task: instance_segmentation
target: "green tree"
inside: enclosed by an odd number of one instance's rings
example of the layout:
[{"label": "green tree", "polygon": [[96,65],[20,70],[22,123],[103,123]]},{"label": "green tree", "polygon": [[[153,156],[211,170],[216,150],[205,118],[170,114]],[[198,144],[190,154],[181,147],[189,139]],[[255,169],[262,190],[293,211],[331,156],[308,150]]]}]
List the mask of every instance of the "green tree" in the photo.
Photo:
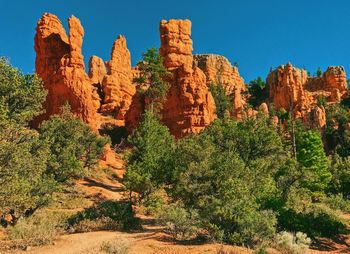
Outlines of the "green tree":
[{"label": "green tree", "polygon": [[19,217],[34,210],[47,203],[54,188],[54,181],[45,175],[47,160],[48,162],[49,154],[46,143],[39,140],[39,136],[37,132],[26,127],[29,121],[41,112],[41,105],[45,98],[46,93],[43,88],[40,80],[34,75],[25,75],[15,68],[4,58],[0,58],[0,186],[0,220],[5,215],[12,214],[12,223],[15,223]]},{"label": "green tree", "polygon": [[253,80],[249,83],[248,90],[250,95],[249,102],[252,106],[256,107],[258,106],[267,99],[266,83],[263,81],[261,77],[256,78],[258,79]]},{"label": "green tree", "polygon": [[147,102],[149,102],[149,108],[158,112],[162,107],[167,95],[167,93],[170,87],[169,83],[165,80],[170,74],[164,66],[163,63],[163,58],[157,52],[157,48],[151,48],[146,51],[143,55],[143,59],[137,65],[140,71],[140,77],[135,78],[135,82],[140,85],[141,85],[144,90],[144,94],[146,98]]},{"label": "green tree", "polygon": [[332,176],[329,170],[328,165],[328,160],[326,155],[324,149],[321,137],[319,133],[315,131],[312,130],[297,134],[297,159],[304,172],[303,181],[303,185],[313,191],[320,191],[324,190],[331,179]]},{"label": "green tree", "polygon": [[17,124],[9,122],[2,122],[0,125],[0,214],[0,219],[7,214],[12,214],[12,223],[16,223],[17,219],[27,213],[30,213],[36,209],[46,204],[55,188],[55,183],[52,178],[45,175],[46,167],[49,157],[49,151],[46,143],[40,141],[37,132],[17,125]]},{"label": "green tree", "polygon": [[335,154],[332,158],[330,169],[332,174],[332,179],[329,185],[329,191],[334,194],[342,193],[340,194],[342,194],[344,198],[349,199],[350,197],[350,157],[341,158],[338,154]]},{"label": "green tree", "polygon": [[222,84],[218,83],[219,84],[211,84],[209,87],[210,91],[213,96],[215,103],[217,116],[222,119],[223,118],[228,114],[232,113],[233,108],[232,105],[233,103],[229,96],[226,95],[226,91]]},{"label": "green tree", "polygon": [[25,75],[15,68],[4,58],[0,58],[0,109],[2,118],[10,119],[18,124],[25,125],[36,116],[42,112],[42,103],[44,102],[47,92],[43,88],[41,81],[36,75]]},{"label": "green tree", "polygon": [[103,153],[104,147],[108,141],[108,140],[99,136],[95,133],[85,124],[81,120],[76,118],[70,113],[69,108],[64,108],[62,116],[53,116],[50,120],[43,122],[40,131],[40,139],[48,143],[50,151],[50,158],[48,162],[47,174],[52,175],[58,182],[62,182],[79,177],[83,177],[92,167],[94,167]]},{"label": "green tree", "polygon": [[172,198],[181,200],[189,211],[194,210],[198,212],[201,224],[214,238],[232,243],[250,245],[254,245],[273,236],[275,231],[276,221],[274,213],[268,210],[279,196],[279,191],[274,180],[274,175],[282,158],[282,144],[279,137],[273,127],[268,125],[268,120],[259,114],[257,121],[250,119],[245,119],[241,122],[226,118],[216,121],[199,135],[187,137],[179,141],[175,153],[173,189],[168,192]]},{"label": "green tree", "polygon": [[133,148],[127,159],[127,171],[125,175],[124,182],[125,188],[131,192],[136,192],[138,195],[138,200],[141,201],[146,198],[152,193],[170,180],[171,172],[169,165],[172,159],[172,152],[174,148],[174,139],[170,134],[168,128],[160,123],[159,119],[154,112],[150,110],[146,110],[142,121],[138,127],[128,139]]},{"label": "green tree", "polygon": [[320,67],[318,67],[316,74],[317,77],[321,77],[322,75],[322,71]]}]

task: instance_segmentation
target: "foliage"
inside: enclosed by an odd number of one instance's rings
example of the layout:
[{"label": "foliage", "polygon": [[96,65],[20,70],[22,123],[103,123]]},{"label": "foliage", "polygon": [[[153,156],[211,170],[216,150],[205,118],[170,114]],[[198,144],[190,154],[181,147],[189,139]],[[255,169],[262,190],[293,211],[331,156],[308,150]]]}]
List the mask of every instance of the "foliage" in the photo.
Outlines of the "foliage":
[{"label": "foliage", "polygon": [[189,211],[182,207],[177,202],[168,206],[163,207],[162,211],[160,212],[159,216],[163,224],[166,225],[167,230],[175,239],[179,240],[190,239],[196,236],[197,234],[199,221],[197,212],[193,210]]},{"label": "foliage", "polygon": [[120,229],[128,230],[138,228],[140,225],[139,219],[135,217],[132,207],[131,203],[127,202],[106,201],[96,206],[88,208],[80,212],[69,219],[69,226],[73,227],[84,221],[89,221],[87,222],[95,221],[99,221],[101,218],[107,225],[111,223],[115,225],[118,223]]},{"label": "foliage", "polygon": [[342,105],[333,104],[335,105],[330,105],[326,107],[326,125],[327,123],[326,133],[327,143],[330,150],[335,150],[340,156],[345,157],[350,155],[350,133],[347,127],[347,124],[350,120],[348,112]]},{"label": "foliage", "polygon": [[323,203],[327,205],[330,208],[334,210],[339,210],[345,213],[350,213],[350,204],[348,200],[345,200],[342,194],[338,194],[336,195],[331,195],[325,198],[324,197]]},{"label": "foliage", "polygon": [[317,104],[319,107],[324,106],[322,107],[326,107],[327,104],[326,99],[325,97],[320,95],[320,96],[317,97]]},{"label": "foliage", "polygon": [[111,241],[103,242],[100,249],[101,249],[102,252],[109,254],[127,254],[129,251],[130,245],[128,242],[119,240],[120,239],[118,239]]},{"label": "foliage", "polygon": [[320,67],[318,67],[316,74],[317,77],[321,77],[323,72],[322,71]]},{"label": "foliage", "polygon": [[306,253],[309,248],[309,246],[311,243],[311,239],[307,237],[307,235],[301,232],[297,232],[295,235],[289,232],[283,231],[276,235],[276,242],[275,244],[277,249],[283,253],[281,254],[302,254]]},{"label": "foliage", "polygon": [[100,137],[96,134],[86,125],[79,119],[76,118],[70,113],[68,108],[64,108],[62,116],[54,116],[49,120],[43,123],[40,130],[40,140],[47,143],[49,145],[50,157],[48,164],[47,174],[53,176],[56,181],[61,182],[65,182],[71,179],[85,176],[89,169],[94,167],[103,153],[104,147],[108,140]]},{"label": "foliage", "polygon": [[15,68],[11,66],[7,59],[0,57],[0,114],[2,119],[6,119],[18,124],[25,125],[36,116],[42,112],[42,103],[44,102],[47,92],[43,88],[41,81],[36,75],[25,75]]},{"label": "foliage", "polygon": [[47,144],[39,139],[37,132],[10,122],[2,122],[0,125],[0,212],[0,218],[7,214],[11,214],[12,218],[12,223],[15,223],[18,218],[23,215],[32,213],[36,209],[46,204],[49,200],[53,191],[55,190],[55,183],[51,177],[45,174],[49,156],[49,152]]},{"label": "foliage", "polygon": [[344,198],[349,199],[350,197],[350,157],[347,157],[343,158],[336,154],[332,157],[331,165],[330,170],[331,168],[332,177],[331,181],[329,185],[329,192],[335,194],[340,193]]},{"label": "foliage", "polygon": [[150,109],[154,109],[157,113],[162,107],[163,102],[166,98],[167,93],[170,86],[165,80],[170,74],[164,66],[163,63],[163,58],[157,52],[157,48],[151,48],[146,51],[143,55],[143,59],[137,65],[140,72],[140,77],[135,78],[135,82],[143,86],[146,86],[145,96],[150,100]]},{"label": "foliage", "polygon": [[313,191],[317,191],[324,190],[327,186],[330,181],[332,176],[328,168],[328,160],[325,153],[321,137],[319,133],[315,131],[306,131],[297,135],[297,159],[301,167],[304,172],[303,179],[303,186]]},{"label": "foliage", "polygon": [[188,137],[179,141],[175,152],[174,187],[169,191],[174,199],[179,199],[184,203],[184,207],[189,210],[194,209],[198,211],[201,224],[209,233],[212,238],[226,242],[250,245],[254,245],[273,236],[275,232],[276,219],[273,212],[263,209],[279,195],[273,180],[273,174],[277,170],[276,161],[281,160],[282,144],[278,135],[268,124],[268,120],[261,115],[256,120],[250,119],[240,122],[230,119],[218,120],[200,135]]},{"label": "foliage", "polygon": [[218,117],[218,118],[222,119],[223,118],[231,113],[232,113],[233,108],[232,107],[232,100],[227,94],[226,96],[226,91],[222,84],[218,83],[219,84],[211,84],[209,87],[211,93],[214,99],[216,107],[216,113]]},{"label": "foliage", "polygon": [[62,232],[66,225],[65,224],[67,217],[67,215],[63,213],[52,212],[44,210],[39,213],[36,213],[31,217],[20,220],[16,225],[7,229],[8,239],[12,241],[12,247],[23,248],[29,246],[35,246],[44,245],[53,242],[58,236],[60,232]]},{"label": "foliage", "polygon": [[253,107],[257,107],[267,99],[267,95],[266,84],[262,79],[261,77],[256,78],[258,79],[253,80],[249,83],[248,90],[250,94],[249,102]]},{"label": "foliage", "polygon": [[174,146],[174,141],[167,128],[160,123],[158,118],[155,113],[149,110],[146,110],[141,123],[128,140],[133,147],[131,152],[128,157],[127,171],[125,175],[124,182],[125,188],[131,192],[137,192],[139,201],[140,201],[149,196],[153,192],[158,189],[168,181],[171,176],[171,171],[169,170],[167,165],[172,158],[172,153]]},{"label": "foliage", "polygon": [[283,209],[279,212],[278,219],[280,228],[290,231],[298,231],[305,232],[308,236],[313,237],[317,237],[321,236],[326,237],[333,237],[339,234],[343,234],[347,232],[347,227],[343,220],[331,209],[321,204],[310,204],[304,211],[298,212],[291,209]]}]

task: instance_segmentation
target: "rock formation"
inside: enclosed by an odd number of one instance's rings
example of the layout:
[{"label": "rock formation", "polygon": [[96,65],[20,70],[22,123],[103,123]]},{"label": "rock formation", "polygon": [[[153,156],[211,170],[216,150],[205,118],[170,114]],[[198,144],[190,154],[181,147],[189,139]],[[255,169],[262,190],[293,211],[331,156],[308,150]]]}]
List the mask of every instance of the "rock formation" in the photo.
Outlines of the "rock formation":
[{"label": "rock formation", "polygon": [[119,120],[123,120],[125,115],[131,104],[133,95],[136,93],[136,88],[132,83],[132,79],[133,75],[131,67],[130,53],[126,46],[126,38],[120,35],[114,43],[112,50],[111,56],[111,60],[107,64],[108,71],[107,75],[103,79],[102,87],[104,96],[104,104],[101,108],[101,112],[111,114],[114,118]]},{"label": "rock formation", "polygon": [[273,102],[276,109],[283,108],[294,113],[294,117],[302,119],[311,126],[321,127],[325,126],[325,112],[324,108],[318,106],[318,100],[322,97],[329,103],[339,103],[342,98],[347,94],[346,83],[346,75],[343,66],[336,66],[328,67],[327,71],[323,73],[323,77],[308,77],[308,76],[305,70],[296,68],[289,64],[280,66],[269,74],[267,78],[267,84],[270,102]]},{"label": "rock formation", "polygon": [[90,82],[90,80],[85,71],[84,61],[81,49],[84,32],[79,20],[73,16],[68,20],[69,28],[69,38],[66,33],[59,19],[54,15],[46,13],[38,22],[36,30],[35,41],[35,50],[37,55],[35,64],[36,68],[36,73],[41,77],[48,92],[47,98],[44,106],[46,113],[35,120],[35,124],[39,124],[43,120],[47,119],[51,115],[60,113],[60,109],[67,101],[69,104],[73,113],[80,117],[95,130],[99,127],[99,118],[97,113],[99,106],[99,99],[94,97],[94,89]]},{"label": "rock formation", "polygon": [[173,74],[169,81],[171,85],[163,110],[163,121],[168,127],[171,133],[177,137],[181,137],[190,133],[197,133],[207,126],[216,118],[214,101],[206,83],[206,76],[200,68],[193,66],[192,41],[190,37],[191,33],[191,22],[188,20],[172,20],[166,21],[164,20],[160,22],[160,34],[161,46],[159,50],[160,54],[164,57],[164,66]]},{"label": "rock formation", "polygon": [[124,120],[124,115],[131,103],[131,99],[135,92],[135,87],[132,83],[132,74],[130,58],[130,53],[126,47],[126,39],[120,35],[114,43],[111,56],[111,60],[107,63],[108,73],[107,73],[104,61],[96,56],[91,56],[89,63],[89,75],[86,74],[82,52],[82,47],[84,32],[79,20],[73,16],[68,20],[69,28],[69,36],[67,36],[65,30],[58,18],[54,15],[46,13],[42,17],[38,22],[36,30],[35,40],[36,62],[36,72],[42,79],[45,87],[48,91],[46,102],[44,103],[45,113],[36,119],[33,124],[37,126],[51,115],[60,113],[60,109],[65,103],[69,102],[72,112],[83,120],[94,130],[99,129],[103,123],[111,122],[111,119]]},{"label": "rock formation", "polygon": [[228,96],[232,97],[233,103],[233,110],[234,116],[239,117],[246,103],[243,94],[246,90],[244,79],[240,75],[237,67],[232,66],[230,62],[223,56],[211,54],[203,54],[199,55],[194,55],[194,59],[195,65],[199,67],[205,74],[207,79],[207,86],[221,84],[225,89]]}]

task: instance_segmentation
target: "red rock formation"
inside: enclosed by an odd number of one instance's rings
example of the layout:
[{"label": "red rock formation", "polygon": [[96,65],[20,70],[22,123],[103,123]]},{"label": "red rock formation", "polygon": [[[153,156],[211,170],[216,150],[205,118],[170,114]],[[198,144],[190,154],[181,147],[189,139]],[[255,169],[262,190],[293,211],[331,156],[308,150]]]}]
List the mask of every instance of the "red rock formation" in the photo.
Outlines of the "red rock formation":
[{"label": "red rock formation", "polygon": [[108,69],[108,73],[103,80],[102,86],[104,95],[104,104],[101,108],[101,112],[111,114],[118,120],[123,120],[125,115],[131,104],[133,95],[136,93],[136,89],[132,82],[133,73],[131,67],[130,53],[126,46],[126,38],[120,35],[114,43],[112,50],[111,56],[111,60],[107,64]]},{"label": "red rock formation", "polygon": [[102,85],[103,80],[105,76],[107,73],[105,64],[103,60],[103,59],[100,58],[96,56],[92,56],[89,61],[89,77],[92,83],[94,84],[98,84]]},{"label": "red rock formation", "polygon": [[206,84],[206,77],[202,70],[193,66],[192,41],[190,37],[191,33],[191,22],[188,20],[172,20],[166,21],[164,20],[160,22],[160,32],[161,46],[159,52],[164,58],[164,64],[167,69],[173,73],[172,77],[170,81],[171,86],[163,110],[163,121],[169,128],[171,133],[177,137],[181,137],[190,133],[198,133],[216,118],[215,109],[215,104]]},{"label": "red rock formation", "polygon": [[[45,13],[38,23],[35,37],[36,65],[36,72],[42,78],[45,87],[48,91],[47,99],[44,105],[46,113],[35,120],[34,125],[38,126],[42,120],[48,119],[51,115],[60,113],[60,108],[67,102],[70,104],[72,112],[86,122],[93,130],[97,130],[104,123],[123,124],[124,116],[130,105],[132,96],[135,94],[135,87],[132,83],[132,73],[130,57],[130,53],[126,47],[126,39],[120,35],[115,42],[112,49],[111,59],[107,64],[108,74],[103,60],[95,56],[91,57],[89,63],[89,75],[85,73],[84,59],[82,53],[82,47],[84,32],[79,20],[73,16],[68,20],[69,26],[69,38],[66,33],[59,19],[54,15]],[[113,121],[113,119],[122,120],[121,122]],[[103,112],[102,116],[99,112]]]},{"label": "red rock formation", "polygon": [[239,74],[237,67],[232,66],[230,62],[223,56],[211,54],[203,54],[201,55],[194,55],[194,59],[195,65],[199,67],[205,74],[207,79],[207,85],[216,84],[222,84],[225,89],[228,96],[232,97],[233,101],[233,106],[234,116],[239,117],[246,104],[245,100],[242,94],[246,91],[246,89],[243,78]]},{"label": "red rock formation", "polygon": [[60,107],[67,102],[70,104],[72,112],[79,116],[95,130],[99,127],[99,118],[97,112],[99,105],[99,100],[93,97],[93,87],[85,71],[83,56],[81,50],[84,31],[78,19],[73,16],[68,20],[69,26],[69,36],[68,38],[62,25],[56,16],[51,14],[46,13],[39,21],[37,25],[35,39],[35,49],[37,56],[35,65],[37,74],[43,79],[44,85],[48,91],[48,95],[44,106],[46,113],[36,119],[34,124],[38,124],[43,120],[47,119],[51,115],[60,113]]},{"label": "red rock formation", "polygon": [[295,117],[300,118],[312,126],[321,128],[325,126],[325,111],[323,107],[318,107],[317,104],[319,97],[324,97],[328,103],[339,103],[342,97],[343,97],[347,94],[346,83],[346,75],[343,67],[329,67],[322,77],[308,77],[305,70],[295,68],[290,64],[285,65],[287,66],[282,65],[268,75],[267,79],[267,83],[270,101],[273,102],[276,109],[283,108],[288,111],[292,111]]}]

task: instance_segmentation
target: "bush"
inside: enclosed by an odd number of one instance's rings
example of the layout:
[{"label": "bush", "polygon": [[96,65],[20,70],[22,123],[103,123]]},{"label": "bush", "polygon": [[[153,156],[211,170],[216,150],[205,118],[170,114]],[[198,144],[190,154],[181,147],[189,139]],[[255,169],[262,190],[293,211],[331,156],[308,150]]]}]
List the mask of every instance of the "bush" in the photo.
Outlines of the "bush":
[{"label": "bush", "polygon": [[162,223],[166,226],[167,230],[175,239],[179,240],[190,239],[197,236],[198,226],[198,214],[194,211],[188,211],[175,203],[169,206],[163,207],[162,211],[159,215]]},{"label": "bush", "polygon": [[108,141],[108,140],[99,136],[95,133],[84,123],[79,119],[75,118],[70,112],[68,107],[64,107],[62,116],[53,116],[50,120],[43,122],[40,131],[40,139],[48,143],[51,155],[48,164],[47,174],[53,176],[57,182],[65,182],[72,179],[82,177],[86,175],[89,169],[94,167],[104,152],[104,147]]},{"label": "bush", "polygon": [[346,213],[350,213],[350,205],[349,201],[345,200],[342,195],[343,194],[338,194],[336,195],[332,195],[325,198],[324,198],[323,202],[330,208],[335,210],[339,210]]},{"label": "bush", "polygon": [[330,208],[315,204],[311,204],[305,211],[301,212],[296,212],[291,209],[281,210],[278,217],[279,225],[282,229],[290,231],[298,231],[305,232],[308,236],[313,237],[333,237],[337,235],[347,233],[348,231],[347,226],[343,220]]},{"label": "bush", "polygon": [[77,230],[84,230],[85,227],[87,231],[88,230],[92,230],[95,228],[99,229],[104,227],[108,228],[111,224],[113,229],[118,228],[126,230],[132,229],[136,229],[140,227],[140,220],[135,217],[133,209],[131,203],[127,202],[122,202],[106,201],[96,206],[88,208],[80,212],[69,219],[69,224],[73,229],[77,226]]},{"label": "bush", "polygon": [[47,148],[47,144],[39,140],[37,132],[17,125],[9,122],[4,122],[0,124],[0,216],[0,220],[6,215],[10,214],[12,217],[10,223],[15,224],[17,219],[26,214],[30,214],[38,208],[46,205],[51,198],[51,194],[56,188],[55,182],[51,177],[46,175],[46,169],[50,153]]},{"label": "bush", "polygon": [[11,242],[12,246],[18,248],[24,248],[28,246],[35,246],[44,245],[53,242],[57,237],[63,231],[66,226],[66,222],[69,215],[65,213],[51,212],[47,210],[43,210],[35,214],[31,217],[20,220],[15,226],[7,228],[8,238]]},{"label": "bush", "polygon": [[218,117],[218,118],[223,119],[226,115],[230,115],[230,112],[231,114],[233,109],[232,104],[232,98],[230,98],[227,94],[226,96],[226,91],[222,84],[218,83],[219,84],[211,84],[209,87],[211,93],[214,99],[216,108],[216,113]]},{"label": "bush", "polygon": [[41,80],[35,75],[25,75],[15,68],[11,66],[8,60],[0,56],[0,119],[3,118],[10,120],[23,126],[25,126],[36,116],[42,113],[42,104],[45,100],[47,92],[43,87]]},{"label": "bush", "polygon": [[129,251],[130,245],[128,242],[119,240],[115,240],[113,241],[103,242],[100,249],[101,249],[101,251],[106,253],[109,254],[127,254]]},{"label": "bush", "polygon": [[275,244],[277,249],[283,253],[281,254],[305,254],[308,249],[311,242],[310,238],[307,237],[307,235],[301,232],[297,232],[295,236],[294,234],[284,231],[276,235]]}]

